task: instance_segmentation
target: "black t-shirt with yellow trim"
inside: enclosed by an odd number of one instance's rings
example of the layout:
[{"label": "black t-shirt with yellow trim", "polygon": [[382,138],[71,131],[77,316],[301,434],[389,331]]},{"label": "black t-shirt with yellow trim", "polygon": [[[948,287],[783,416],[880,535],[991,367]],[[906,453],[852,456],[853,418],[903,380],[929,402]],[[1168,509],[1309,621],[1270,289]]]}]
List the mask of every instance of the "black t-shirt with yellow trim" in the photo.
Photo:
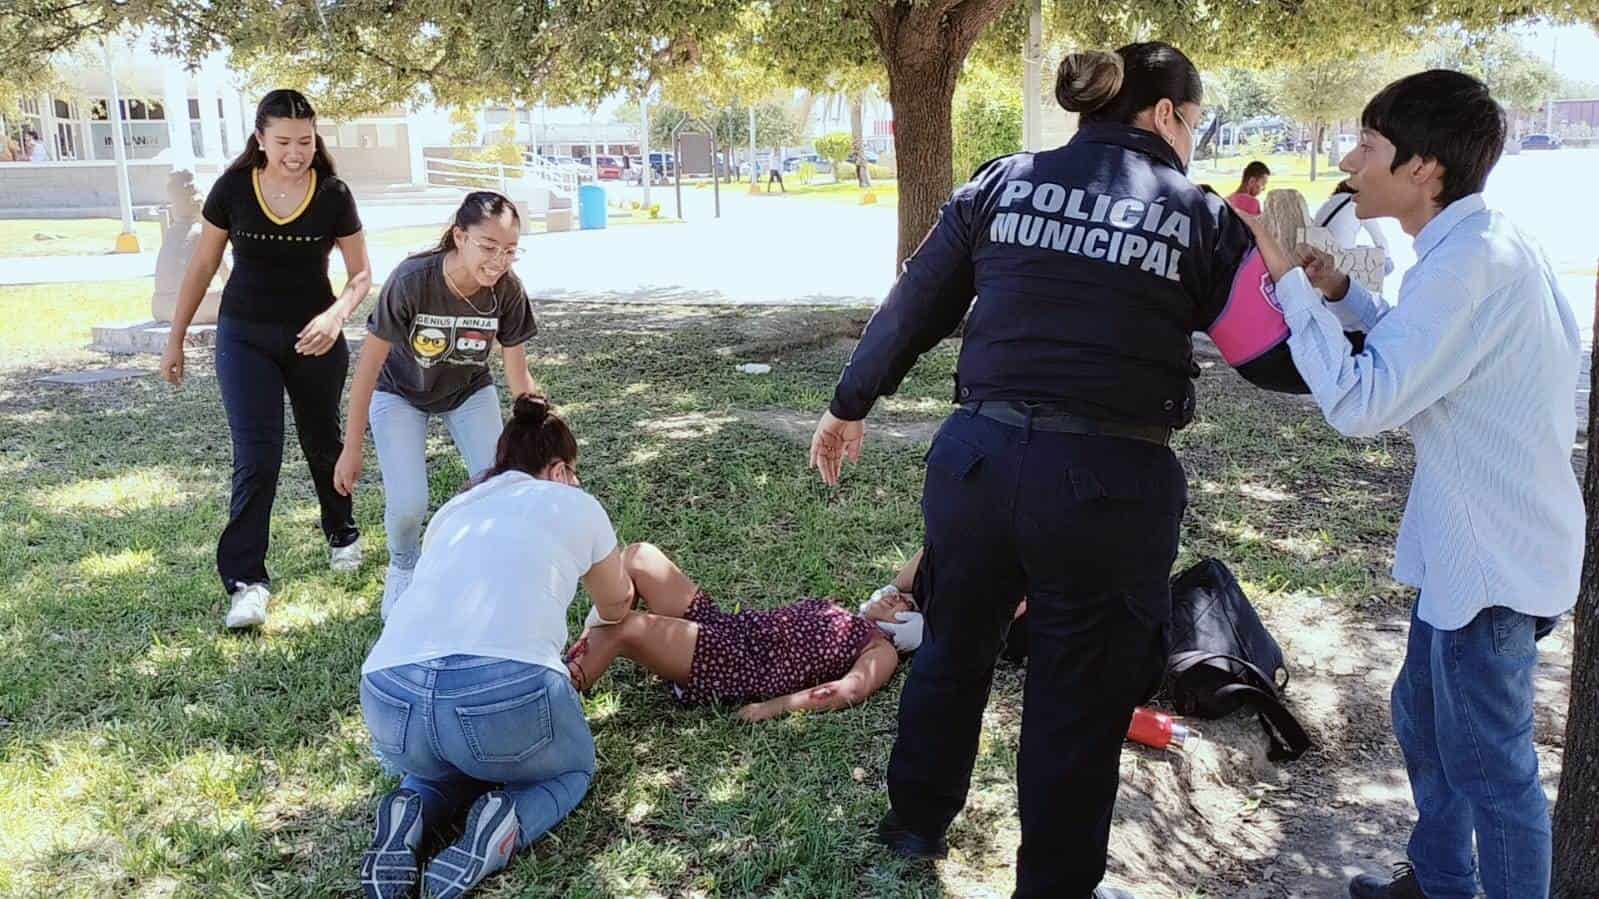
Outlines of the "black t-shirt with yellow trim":
[{"label": "black t-shirt with yellow trim", "polygon": [[292,215],[282,219],[271,213],[259,188],[259,169],[225,172],[214,184],[202,209],[206,221],[228,232],[233,249],[233,268],[223,293],[219,315],[251,321],[301,327],[330,306],[335,298],[328,272],[330,255],[337,239],[350,236],[363,230],[351,190],[340,178],[311,173],[311,187],[304,202]]}]

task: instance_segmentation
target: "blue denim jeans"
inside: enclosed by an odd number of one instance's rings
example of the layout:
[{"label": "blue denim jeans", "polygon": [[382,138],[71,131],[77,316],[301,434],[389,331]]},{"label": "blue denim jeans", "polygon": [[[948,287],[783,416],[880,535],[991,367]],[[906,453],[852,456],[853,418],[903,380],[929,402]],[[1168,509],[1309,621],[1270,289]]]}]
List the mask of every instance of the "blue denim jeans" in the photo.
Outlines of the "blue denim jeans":
[{"label": "blue denim jeans", "polygon": [[524,848],[547,832],[575,808],[587,792],[595,767],[595,746],[577,694],[566,674],[543,666],[481,656],[457,655],[385,669],[363,676],[360,686],[361,707],[379,756],[405,773],[400,787],[415,790],[423,799],[423,821],[432,831],[448,826],[468,805],[490,789],[503,788],[514,800],[521,829],[517,849]]},{"label": "blue denim jeans", "polygon": [[1490,607],[1457,631],[1436,630],[1413,612],[1406,657],[1391,696],[1395,733],[1404,755],[1418,817],[1407,851],[1419,882],[1429,899],[1470,899],[1478,894],[1479,868],[1473,857],[1474,835],[1483,890],[1490,899],[1544,899],[1550,890],[1551,824],[1533,741],[1534,674],[1537,658],[1536,641],[1553,629],[1557,619],[1538,618],[1503,607]]},{"label": "blue denim jeans", "polygon": [[[414,569],[419,559],[421,536],[428,509],[429,489],[425,444],[431,414],[420,410],[398,395],[377,391],[373,396],[368,419],[379,461],[385,495],[385,531],[391,566],[407,570]],[[438,415],[445,423],[464,460],[469,479],[478,475],[492,466],[503,423],[496,389],[492,384],[473,393],[459,407]]]}]

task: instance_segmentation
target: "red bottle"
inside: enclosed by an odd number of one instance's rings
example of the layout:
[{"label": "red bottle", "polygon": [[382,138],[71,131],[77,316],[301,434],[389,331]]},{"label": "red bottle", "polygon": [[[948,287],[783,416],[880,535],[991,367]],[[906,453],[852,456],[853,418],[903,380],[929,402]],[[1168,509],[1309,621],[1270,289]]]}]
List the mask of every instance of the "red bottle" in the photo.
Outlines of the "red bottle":
[{"label": "red bottle", "polygon": [[1136,707],[1128,730],[1127,739],[1158,749],[1168,749],[1181,750],[1190,738],[1190,732],[1187,726],[1174,720],[1170,715],[1143,707]]}]

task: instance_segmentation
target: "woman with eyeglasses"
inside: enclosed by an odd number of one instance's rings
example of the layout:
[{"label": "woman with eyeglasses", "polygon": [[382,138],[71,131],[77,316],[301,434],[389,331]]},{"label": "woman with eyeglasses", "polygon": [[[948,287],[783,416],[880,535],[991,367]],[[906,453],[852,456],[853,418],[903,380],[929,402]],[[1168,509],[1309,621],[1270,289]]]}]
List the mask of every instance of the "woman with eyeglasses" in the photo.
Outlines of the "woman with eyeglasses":
[{"label": "woman with eyeglasses", "polygon": [[358,361],[351,391],[344,448],[334,471],[334,486],[341,494],[351,495],[363,469],[363,436],[370,423],[385,490],[385,523],[389,560],[381,610],[384,618],[410,582],[420,554],[420,539],[429,501],[426,438],[430,418],[442,418],[463,458],[470,479],[491,467],[503,425],[500,403],[489,363],[491,346],[502,345],[506,380],[513,397],[535,392],[523,344],[537,332],[530,302],[511,266],[519,256],[520,216],[513,202],[496,192],[468,193],[436,247],[405,259],[391,274],[367,323],[368,335]]}]

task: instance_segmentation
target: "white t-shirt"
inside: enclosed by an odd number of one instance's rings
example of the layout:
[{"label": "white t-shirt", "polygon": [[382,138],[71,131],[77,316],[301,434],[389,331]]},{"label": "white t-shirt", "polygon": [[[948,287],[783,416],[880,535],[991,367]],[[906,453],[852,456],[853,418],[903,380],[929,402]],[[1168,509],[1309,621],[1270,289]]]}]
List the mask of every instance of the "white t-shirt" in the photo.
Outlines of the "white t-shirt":
[{"label": "white t-shirt", "polygon": [[1353,194],[1334,194],[1317,211],[1313,217],[1315,222],[1329,229],[1340,247],[1352,249],[1359,245],[1360,232],[1364,230],[1371,240],[1371,245],[1389,252],[1388,244],[1381,228],[1375,220],[1361,220],[1356,216]]},{"label": "white t-shirt", "polygon": [[470,654],[543,665],[565,673],[562,653],[568,636],[566,616],[581,577],[616,548],[617,541],[610,520],[599,502],[583,490],[509,471],[468,490],[440,507],[426,530],[421,555],[410,586],[397,601],[378,640],[361,668],[364,673],[456,654]]}]

